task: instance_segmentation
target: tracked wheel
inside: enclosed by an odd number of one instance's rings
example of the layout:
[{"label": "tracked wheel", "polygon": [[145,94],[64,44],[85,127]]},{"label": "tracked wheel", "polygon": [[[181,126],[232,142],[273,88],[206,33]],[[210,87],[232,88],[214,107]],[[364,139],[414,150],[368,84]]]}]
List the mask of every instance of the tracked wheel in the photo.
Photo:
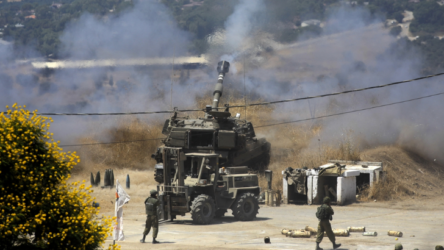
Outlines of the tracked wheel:
[{"label": "tracked wheel", "polygon": [[236,200],[232,206],[233,215],[237,220],[246,221],[250,221],[256,218],[257,214],[258,214],[259,206],[258,197],[254,195],[254,193],[247,192],[240,195]]},{"label": "tracked wheel", "polygon": [[195,224],[209,224],[213,219],[215,215],[216,210],[214,201],[211,197],[207,195],[201,194],[194,199],[191,206],[191,215],[192,219]]}]

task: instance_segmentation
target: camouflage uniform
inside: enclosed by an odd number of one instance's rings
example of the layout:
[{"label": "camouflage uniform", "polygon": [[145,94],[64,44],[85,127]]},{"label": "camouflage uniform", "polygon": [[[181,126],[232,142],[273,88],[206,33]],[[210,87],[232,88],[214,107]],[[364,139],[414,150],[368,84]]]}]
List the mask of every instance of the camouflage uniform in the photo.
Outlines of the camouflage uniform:
[{"label": "camouflage uniform", "polygon": [[157,208],[159,204],[159,200],[154,196],[158,193],[154,190],[151,191],[151,196],[146,199],[144,203],[145,203],[147,217],[146,222],[145,229],[143,233],[143,238],[140,242],[144,243],[146,235],[150,232],[151,226],[153,229],[153,243],[157,243],[156,239],[158,234],[158,225]]},{"label": "camouflage uniform", "polygon": [[158,230],[158,223],[157,212],[157,207],[159,204],[159,200],[155,198],[151,197],[150,197],[145,200],[145,204],[150,203],[153,205],[154,209],[153,210],[155,211],[146,211],[147,213],[147,218],[144,233],[142,234],[146,235],[149,233],[151,226],[153,229],[153,238],[157,238]]},{"label": "camouflage uniform", "polygon": [[[332,230],[331,225],[329,219],[323,219],[321,220],[320,220],[318,225],[316,242],[319,243],[321,243],[323,239],[324,235],[324,230],[332,243],[335,242],[335,236]],[[326,212],[329,216],[327,217],[331,217],[334,213],[333,209],[329,206],[327,204],[323,204],[321,207],[326,210]]]},{"label": "camouflage uniform", "polygon": [[331,200],[328,196],[323,199],[323,203],[324,203],[321,207],[320,206],[316,215],[319,219],[316,242],[316,250],[322,250],[319,245],[321,242],[324,236],[324,231],[326,232],[328,237],[332,243],[333,245],[333,249],[337,249],[342,245],[340,244],[336,244],[335,241],[335,236],[333,232],[331,227],[330,220],[332,220],[332,216],[334,212],[330,205]]}]

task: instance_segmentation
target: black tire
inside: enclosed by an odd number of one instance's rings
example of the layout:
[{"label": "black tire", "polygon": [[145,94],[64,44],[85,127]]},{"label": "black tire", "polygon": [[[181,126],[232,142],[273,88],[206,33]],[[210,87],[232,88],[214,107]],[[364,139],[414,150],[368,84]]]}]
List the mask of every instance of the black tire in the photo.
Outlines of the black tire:
[{"label": "black tire", "polygon": [[191,206],[191,215],[192,219],[195,224],[209,224],[212,220],[214,218],[216,209],[215,210],[215,205],[214,201],[211,197],[207,195],[201,194],[194,199]]},{"label": "black tire", "polygon": [[216,210],[215,214],[215,218],[220,218],[224,216],[227,211],[226,209],[220,209]]},{"label": "black tire", "polygon": [[256,218],[257,212],[258,214],[259,206],[258,197],[256,196],[252,193],[248,192],[249,193],[238,194],[238,196],[236,200],[232,206],[233,215],[237,220],[244,221],[250,221]]}]

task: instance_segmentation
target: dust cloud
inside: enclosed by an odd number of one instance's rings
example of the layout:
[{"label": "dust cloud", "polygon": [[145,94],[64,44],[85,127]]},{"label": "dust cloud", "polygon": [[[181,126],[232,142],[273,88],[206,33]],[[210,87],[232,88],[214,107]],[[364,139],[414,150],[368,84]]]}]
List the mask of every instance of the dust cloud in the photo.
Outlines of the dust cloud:
[{"label": "dust cloud", "polygon": [[[322,94],[383,84],[420,76],[421,55],[413,50],[403,58],[394,57],[390,49],[395,40],[382,25],[383,18],[374,17],[365,9],[341,7],[331,11],[323,22],[324,35],[309,39],[303,36],[295,44],[279,44],[261,28],[260,16],[272,16],[264,6],[262,1],[240,1],[233,13],[226,21],[222,46],[210,48],[211,62],[208,68],[184,72],[131,67],[108,69],[73,69],[39,73],[31,71],[24,66],[10,63],[14,59],[9,45],[0,44],[0,105],[5,106],[17,102],[42,112],[117,112],[163,110],[169,109],[173,106],[188,108],[196,106],[196,99],[210,97],[216,79],[215,64],[221,58],[232,62],[232,68],[226,79],[223,99],[230,100],[246,96],[249,102],[268,101]],[[186,56],[191,36],[178,28],[167,8],[156,1],[138,1],[133,8],[115,17],[103,21],[87,13],[69,24],[60,38],[62,42],[60,54],[67,60],[88,60]],[[443,145],[441,125],[444,119],[440,106],[443,97],[436,97],[418,101],[305,123],[321,128],[304,150],[311,150],[320,143],[335,143],[351,132],[362,149],[383,145],[396,145],[416,150],[426,157],[444,161],[444,156],[438,151]],[[315,117],[374,106],[418,97],[444,91],[437,79],[409,83],[393,87],[312,100],[275,105],[270,113],[256,126]],[[108,117],[56,117],[53,131],[62,143],[71,143],[83,136],[87,137],[113,127],[119,119],[131,119]],[[278,137],[289,127],[275,126],[256,130],[260,136]],[[136,117],[143,122],[156,122],[168,117],[164,115]],[[111,141],[106,137],[101,137],[100,141]],[[170,92],[173,83],[172,97]]]}]

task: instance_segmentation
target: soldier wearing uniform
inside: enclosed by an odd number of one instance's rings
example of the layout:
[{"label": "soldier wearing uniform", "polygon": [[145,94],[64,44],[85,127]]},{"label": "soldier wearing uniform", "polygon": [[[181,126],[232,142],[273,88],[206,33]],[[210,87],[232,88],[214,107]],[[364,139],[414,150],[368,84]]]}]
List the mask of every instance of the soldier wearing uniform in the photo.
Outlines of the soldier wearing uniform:
[{"label": "soldier wearing uniform", "polygon": [[403,248],[402,244],[398,243],[395,245],[395,250],[403,250]]},{"label": "soldier wearing uniform", "polygon": [[321,243],[324,236],[324,231],[326,232],[328,237],[333,244],[333,248],[335,249],[339,248],[342,244],[336,244],[335,241],[335,236],[333,232],[331,227],[330,220],[332,220],[332,216],[334,213],[333,209],[331,207],[331,200],[328,196],[323,199],[323,205],[319,207],[317,212],[316,215],[319,220],[319,222],[317,232],[316,246],[316,250],[321,250],[323,249],[319,247],[320,242]]},{"label": "soldier wearing uniform", "polygon": [[160,242],[156,241],[156,240],[158,232],[158,223],[157,212],[157,208],[159,204],[159,200],[157,198],[157,191],[155,190],[151,190],[150,193],[151,196],[146,199],[145,202],[145,206],[147,217],[144,233],[143,231],[143,237],[140,241],[141,243],[145,243],[145,239],[149,232],[152,226],[153,230],[153,239],[152,244],[158,243]]}]

